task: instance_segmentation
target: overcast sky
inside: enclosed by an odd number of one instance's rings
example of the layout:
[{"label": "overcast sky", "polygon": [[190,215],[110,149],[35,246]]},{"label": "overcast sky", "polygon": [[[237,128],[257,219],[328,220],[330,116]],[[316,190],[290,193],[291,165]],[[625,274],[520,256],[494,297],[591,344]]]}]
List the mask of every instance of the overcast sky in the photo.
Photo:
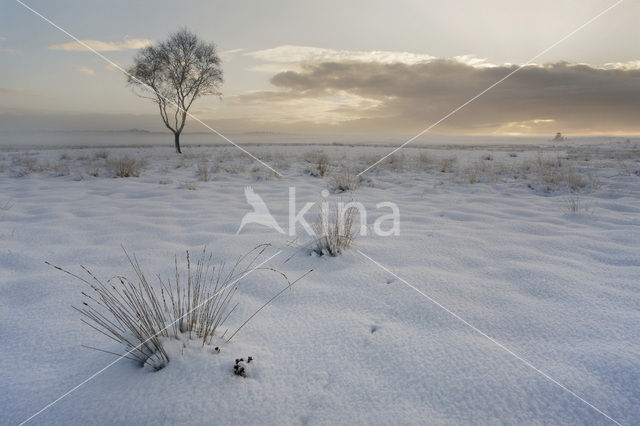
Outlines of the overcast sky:
[{"label": "overcast sky", "polygon": [[[225,72],[224,100],[213,97],[199,99],[191,111],[221,132],[274,131],[305,133],[417,133],[510,72],[615,2],[611,0],[429,1],[217,1],[63,1],[25,0],[34,9],[124,67],[131,65],[136,49],[164,38],[183,25],[217,45]],[[547,134],[559,131],[570,134],[640,134],[640,36],[636,21],[640,13],[640,1],[627,0],[564,42],[439,126],[434,132],[469,134]],[[124,75],[16,2],[3,0],[0,4],[0,130],[42,129],[51,130],[105,130],[135,128],[163,130],[153,103],[136,97],[126,85]],[[197,123],[191,122],[184,131],[205,131]]]}]

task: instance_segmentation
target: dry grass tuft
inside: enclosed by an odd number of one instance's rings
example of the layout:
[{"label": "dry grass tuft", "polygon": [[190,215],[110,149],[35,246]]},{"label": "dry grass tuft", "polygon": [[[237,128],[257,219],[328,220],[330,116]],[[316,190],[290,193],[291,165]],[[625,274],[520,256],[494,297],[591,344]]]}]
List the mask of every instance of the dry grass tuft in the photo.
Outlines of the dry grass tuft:
[{"label": "dry grass tuft", "polygon": [[66,176],[70,175],[71,171],[69,164],[69,162],[61,160],[53,163],[45,163],[40,166],[40,171],[47,171],[53,176],[57,177]]},{"label": "dry grass tuft", "polygon": [[29,175],[33,173],[41,172],[43,167],[39,163],[38,159],[36,155],[31,153],[26,153],[17,155],[11,157],[11,164],[12,168],[17,176],[21,177]]},{"label": "dry grass tuft", "polygon": [[565,199],[566,207],[567,212],[573,214],[588,214],[593,213],[593,209],[591,203],[585,203],[578,194],[571,194]]},{"label": "dry grass tuft", "polygon": [[422,150],[421,150],[417,158],[417,167],[420,169],[424,169],[424,167],[429,165],[433,163],[433,159],[431,157],[426,151]]},{"label": "dry grass tuft", "polygon": [[158,276],[160,291],[152,286],[143,272],[136,257],[125,253],[137,279],[132,281],[122,275],[103,282],[83,266],[87,279],[53,265],[49,265],[78,279],[87,285],[88,291],[83,293],[82,307],[73,307],[81,314],[83,322],[111,339],[125,346],[127,351],[124,357],[137,361],[141,366],[147,365],[159,371],[171,360],[164,344],[167,339],[196,340],[203,346],[211,343],[214,336],[235,308],[230,305],[237,288],[237,282],[256,267],[260,257],[268,246],[263,243],[239,258],[230,268],[223,263],[214,263],[213,255],[203,249],[201,256],[193,265],[188,251],[186,255],[186,275],[179,266],[175,257],[175,278],[164,280]]},{"label": "dry grass tuft", "polygon": [[126,155],[119,158],[107,160],[107,168],[110,170],[114,177],[119,177],[123,178],[128,177],[138,177],[147,164],[144,160],[139,160]]},{"label": "dry grass tuft", "polygon": [[598,178],[596,174],[588,174],[580,172],[578,169],[570,165],[566,165],[558,159],[557,161],[539,163],[538,174],[538,178],[539,184],[544,188],[545,192],[549,192],[560,189],[566,189],[573,192],[589,189],[595,189],[598,185]]},{"label": "dry grass tuft", "polygon": [[309,175],[317,177],[322,177],[326,175],[329,170],[330,166],[329,159],[326,153],[322,151],[311,151],[306,154],[307,161],[313,163],[313,169],[309,169]]},{"label": "dry grass tuft", "polygon": [[451,171],[453,167],[456,162],[456,158],[444,158],[446,159],[441,159],[439,163],[440,171],[440,172],[445,173]]},{"label": "dry grass tuft", "polygon": [[359,187],[361,183],[361,178],[347,170],[340,171],[334,171],[329,175],[328,180],[328,186],[330,190],[334,193],[340,193],[349,191],[353,191]]},{"label": "dry grass tuft", "polygon": [[395,154],[389,156],[382,161],[379,165],[392,172],[398,172],[404,170],[405,166],[405,157],[403,153]]},{"label": "dry grass tuft", "polygon": [[109,152],[105,150],[100,150],[95,153],[94,156],[95,159],[101,159],[106,160],[109,156]]},{"label": "dry grass tuft", "polygon": [[208,163],[206,162],[202,162],[197,165],[197,174],[200,180],[204,182],[208,182],[211,178],[210,173],[210,167]]},{"label": "dry grass tuft", "polygon": [[281,177],[273,171],[267,168],[262,165],[254,165],[250,171],[250,176],[254,179],[258,181],[268,181],[274,179],[278,179]]},{"label": "dry grass tuft", "polygon": [[312,251],[319,255],[328,255],[334,257],[350,247],[357,234],[356,228],[354,226],[356,220],[357,210],[355,207],[349,207],[345,209],[342,203],[332,203],[323,208],[316,221],[313,225],[314,233],[315,233]]}]

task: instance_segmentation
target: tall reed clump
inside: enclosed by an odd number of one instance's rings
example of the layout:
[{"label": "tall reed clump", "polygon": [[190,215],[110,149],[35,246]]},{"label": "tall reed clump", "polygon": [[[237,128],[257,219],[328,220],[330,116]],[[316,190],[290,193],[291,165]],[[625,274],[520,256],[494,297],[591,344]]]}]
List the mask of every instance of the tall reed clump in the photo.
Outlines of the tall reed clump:
[{"label": "tall reed clump", "polygon": [[[135,255],[131,256],[124,252],[137,278],[133,281],[123,276],[117,276],[106,281],[102,281],[86,268],[82,267],[88,276],[84,278],[54,265],[50,265],[80,280],[88,286],[88,292],[82,291],[82,307],[73,307],[82,315],[82,322],[124,346],[127,350],[124,357],[137,361],[142,366],[147,365],[156,370],[162,369],[171,359],[164,345],[169,339],[196,340],[203,346],[211,343],[214,336],[235,308],[231,304],[239,280],[254,269],[266,269],[255,267],[268,244],[264,244],[256,247],[241,257],[229,268],[222,262],[214,263],[213,255],[204,249],[199,259],[193,265],[189,252],[186,253],[186,278],[181,274],[176,255],[175,259],[175,279],[165,279],[158,276],[160,291],[152,286],[143,272]],[[113,352],[90,347],[94,349],[118,355]]]}]

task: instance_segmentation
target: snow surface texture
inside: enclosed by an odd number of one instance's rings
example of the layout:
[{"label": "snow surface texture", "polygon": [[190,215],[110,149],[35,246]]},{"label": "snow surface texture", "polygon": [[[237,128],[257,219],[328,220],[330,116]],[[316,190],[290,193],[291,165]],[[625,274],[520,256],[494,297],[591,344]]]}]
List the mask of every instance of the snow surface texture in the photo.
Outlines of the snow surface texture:
[{"label": "snow surface texture", "polygon": [[[380,201],[395,201],[401,210],[401,236],[358,236],[352,249],[335,258],[312,255],[303,246],[309,239],[300,228],[297,240],[252,223],[235,236],[242,216],[250,210],[243,193],[250,184],[286,231],[289,187],[296,187],[297,206],[318,200],[331,179],[313,176],[315,150],[325,150],[334,168],[344,164],[357,172],[388,151],[383,148],[347,147],[255,147],[251,150],[284,174],[280,179],[231,148],[187,148],[180,158],[167,147],[92,149],[5,150],[0,157],[0,424],[18,424],[114,360],[113,356],[79,347],[84,344],[122,353],[122,348],[83,324],[71,306],[80,303],[83,284],[43,264],[47,261],[78,273],[82,264],[104,279],[120,274],[134,278],[120,245],[136,255],[147,275],[172,276],[174,254],[198,253],[205,244],[220,259],[232,260],[265,241],[284,252],[268,263],[294,279],[312,268],[313,272],[263,310],[229,343],[216,339],[211,346],[175,343],[169,365],[156,373],[125,359],[119,362],[32,420],[31,424],[420,424],[611,424],[603,416],[360,255],[361,251],[533,364],[622,424],[640,424],[640,149],[637,141],[601,144],[563,143],[562,147],[472,147],[452,149],[408,149],[365,176],[356,191],[332,196],[361,201],[369,210],[369,223],[388,211],[374,208]],[[226,323],[232,332],[284,285],[274,274],[258,271],[243,279],[235,299],[240,305]],[[125,155],[145,162],[139,177],[114,178],[113,162]],[[235,358],[254,357],[247,378],[233,375]]]}]

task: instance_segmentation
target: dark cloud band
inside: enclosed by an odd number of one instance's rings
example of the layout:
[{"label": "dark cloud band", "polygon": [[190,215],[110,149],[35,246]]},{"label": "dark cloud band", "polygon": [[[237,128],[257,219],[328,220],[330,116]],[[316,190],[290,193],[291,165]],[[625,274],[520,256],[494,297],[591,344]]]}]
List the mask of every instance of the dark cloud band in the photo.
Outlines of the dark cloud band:
[{"label": "dark cloud band", "polygon": [[[358,111],[356,107],[341,107],[337,109],[361,118],[344,122],[343,127],[361,130],[413,130],[427,126],[514,70],[517,66],[476,67],[453,60],[440,59],[418,64],[386,64],[374,62],[337,62],[307,63],[298,71],[285,71],[272,76],[271,82],[281,90],[255,93],[238,100],[246,102],[285,102],[298,99],[346,94],[370,100],[371,107]],[[579,133],[640,132],[640,69],[605,69],[582,64],[559,63],[527,66],[442,124],[443,129],[456,132],[465,131],[491,132],[496,131],[547,132],[557,129]]]}]

